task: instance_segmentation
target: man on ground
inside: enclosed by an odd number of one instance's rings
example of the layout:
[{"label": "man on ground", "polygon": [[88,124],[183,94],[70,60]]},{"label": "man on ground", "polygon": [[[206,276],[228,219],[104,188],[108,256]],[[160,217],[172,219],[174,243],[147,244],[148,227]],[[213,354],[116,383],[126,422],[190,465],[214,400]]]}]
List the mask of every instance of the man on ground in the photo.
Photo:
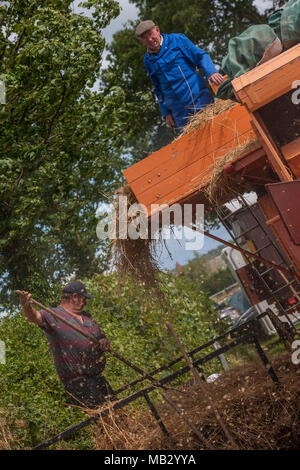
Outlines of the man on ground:
[{"label": "man on ground", "polygon": [[89,313],[83,310],[87,300],[94,297],[88,293],[84,284],[78,281],[68,283],[62,291],[61,301],[58,307],[51,309],[58,315],[98,340],[98,345],[94,343],[46,311],[38,311],[32,306],[31,293],[25,292],[19,297],[25,315],[29,321],[35,323],[45,332],[53,355],[55,367],[67,394],[67,403],[89,408],[95,408],[103,404],[107,397],[111,399],[115,398],[114,393],[110,385],[102,374],[106,361],[104,352],[110,350],[110,345],[104,334]]}]

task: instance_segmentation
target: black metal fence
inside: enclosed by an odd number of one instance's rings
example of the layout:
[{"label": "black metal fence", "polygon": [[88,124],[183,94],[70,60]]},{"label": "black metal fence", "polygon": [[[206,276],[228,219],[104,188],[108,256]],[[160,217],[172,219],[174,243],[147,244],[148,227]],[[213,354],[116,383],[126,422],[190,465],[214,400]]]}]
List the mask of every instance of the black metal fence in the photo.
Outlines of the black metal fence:
[{"label": "black metal fence", "polygon": [[[276,386],[280,386],[279,380],[260,344],[258,339],[251,327],[261,318],[267,314],[263,313],[255,318],[247,322],[248,332],[241,334],[234,339],[231,338],[232,335],[238,335],[241,331],[245,330],[245,324],[229,330],[225,333],[194,349],[188,353],[192,360],[193,366],[199,370],[202,365],[227,352],[233,348],[241,344],[252,344],[255,348],[265,368],[267,373]],[[115,402],[111,402],[109,406],[100,413],[64,430],[58,434],[36,446],[34,450],[46,449],[53,444],[69,437],[80,430],[106,416],[113,410],[117,410],[142,397],[143,397],[162,431],[165,435],[169,434],[154,404],[151,400],[149,394],[153,391],[159,388],[155,385],[149,385],[125,398]],[[187,373],[191,370],[188,366],[184,366],[161,379],[157,380],[157,384],[164,386],[172,382],[179,377]],[[229,343],[210,353],[201,358],[195,359],[195,355],[199,352],[211,346],[215,343],[227,339],[231,340]],[[161,372],[169,369],[184,359],[182,355],[175,360],[149,373],[152,377]],[[139,383],[144,382],[148,378],[140,377],[134,381],[115,391],[117,395]]]}]

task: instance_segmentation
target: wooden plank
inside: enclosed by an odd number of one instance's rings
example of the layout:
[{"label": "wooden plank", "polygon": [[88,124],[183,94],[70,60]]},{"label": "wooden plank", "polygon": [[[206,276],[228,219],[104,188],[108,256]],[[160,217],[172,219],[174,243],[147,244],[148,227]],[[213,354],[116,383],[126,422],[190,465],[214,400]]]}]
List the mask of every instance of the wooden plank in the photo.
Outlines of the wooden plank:
[{"label": "wooden plank", "polygon": [[300,137],[298,137],[298,138],[286,145],[282,147],[281,146],[281,151],[284,157],[288,163],[294,174],[297,179],[300,179]]},{"label": "wooden plank", "polygon": [[[209,181],[211,177],[212,167],[215,163],[215,160],[211,165],[206,168],[206,171],[201,180],[199,181],[200,177],[196,176],[190,181],[185,184],[186,185],[181,186],[164,197],[163,202],[160,202],[160,204],[165,203],[169,205],[179,202],[182,203],[182,202],[189,203],[193,198],[193,203],[198,204],[204,203],[209,205],[209,201],[207,199],[203,190]],[[238,165],[237,171],[247,168],[248,157],[250,166],[255,162],[260,161],[262,167],[265,161],[265,152],[260,148],[258,143],[257,149],[253,149],[252,152],[241,156],[236,162],[238,162],[234,166]],[[248,140],[247,136],[245,136],[245,140]],[[254,159],[253,161],[252,155],[254,155]],[[245,164],[243,163],[245,158]]]},{"label": "wooden plank", "polygon": [[297,203],[300,199],[300,179],[287,182],[283,182],[267,185],[267,189],[280,215],[281,219],[285,224],[287,230],[294,244],[300,245],[300,229],[299,206]]},{"label": "wooden plank", "polygon": [[169,201],[178,202],[198,190],[201,185],[209,179],[215,160],[223,156],[226,152],[249,139],[253,139],[255,135],[250,123],[249,114],[242,105],[237,106],[223,113],[207,124],[203,128],[190,133],[178,140],[151,155],[137,164],[124,171],[125,176],[139,202],[145,205],[150,210],[152,204],[163,204]]},{"label": "wooden plank", "polygon": [[[210,154],[205,156],[200,160],[195,161],[192,165],[187,166],[171,176],[160,184],[151,187],[145,191],[136,195],[139,202],[146,205],[147,209],[150,210],[151,204],[172,204],[179,201],[184,197],[198,190],[208,182],[211,176],[213,168],[217,160],[225,155],[230,150],[236,147],[237,143],[235,139],[230,143]],[[248,132],[239,137],[239,144],[249,140],[251,135]],[[132,183],[131,187],[134,192],[134,183]]]},{"label": "wooden plank", "polygon": [[235,172],[243,171],[243,174],[248,175],[249,171],[255,170],[258,177],[264,177],[263,165],[265,165],[266,157],[265,151],[258,145],[257,150],[254,150],[232,164]]},{"label": "wooden plank", "polygon": [[123,173],[129,185],[138,178],[148,175],[149,172],[160,171],[164,165],[173,167],[175,160],[182,161],[183,167],[187,161],[191,162],[199,156],[209,153],[210,149],[206,151],[206,145],[212,145],[211,150],[216,149],[232,139],[236,135],[245,133],[245,127],[251,129],[249,115],[244,106],[237,105],[215,117],[212,122],[208,122],[203,128],[198,129],[183,136],[179,139],[166,146],[127,169]]},{"label": "wooden plank", "polygon": [[246,73],[234,79],[232,82],[235,94],[240,102],[245,105],[251,112],[272,101],[282,95],[291,90],[292,84],[294,81],[299,79],[300,59],[300,44],[297,45],[280,54],[272,59],[258,66]]},{"label": "wooden plank", "polygon": [[[191,166],[195,169],[194,165],[197,163],[197,171],[200,175],[205,168],[213,162],[214,157],[217,158],[224,155],[229,150],[235,147],[240,143],[244,142],[244,135],[246,134],[250,140],[255,135],[247,115],[242,118],[239,122],[238,131],[227,128],[224,132],[224,127],[214,124],[214,131],[212,132],[211,126],[206,126],[199,139],[195,138],[195,142],[189,142],[189,146],[179,149],[175,156],[161,164],[161,165],[148,172],[130,183],[132,189],[137,196],[142,194],[150,188],[154,189],[157,186],[161,187],[166,183],[168,179]],[[184,184],[183,174],[180,175],[181,180]]]}]

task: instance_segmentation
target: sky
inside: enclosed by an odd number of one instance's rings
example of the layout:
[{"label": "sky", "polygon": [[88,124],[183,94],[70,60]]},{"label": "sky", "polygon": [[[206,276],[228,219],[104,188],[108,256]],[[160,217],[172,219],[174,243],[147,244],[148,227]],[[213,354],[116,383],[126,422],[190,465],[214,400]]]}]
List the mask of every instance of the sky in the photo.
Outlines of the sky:
[{"label": "sky", "polygon": [[[182,265],[186,264],[190,260],[194,258],[196,250],[199,255],[204,254],[220,245],[219,243],[207,237],[204,237],[203,242],[203,246],[197,250],[186,249],[186,239],[180,240],[175,240],[173,236],[171,239],[166,241],[167,249],[162,249],[161,254],[159,258],[159,262],[161,269],[166,270],[175,268],[177,262]],[[128,0],[119,0],[121,11],[120,15],[109,24],[103,31],[103,35],[107,43],[111,42],[114,33],[120,30],[128,20],[136,20],[138,11],[134,5],[130,4]],[[262,11],[266,8],[270,8],[273,4],[272,0],[255,0],[253,3],[258,6],[259,11]],[[230,241],[230,236],[224,227],[222,227],[216,231],[212,231],[212,233],[220,238]],[[81,0],[75,0],[73,3],[75,12],[85,11],[77,7]],[[188,238],[194,237],[195,233],[190,230],[186,229]],[[106,63],[105,57],[106,55],[104,52],[102,67],[105,67]],[[172,259],[168,253],[170,251]]]},{"label": "sky", "polygon": [[[186,246],[187,242],[194,240],[191,238],[196,236],[191,230],[188,230],[188,240],[185,239],[181,240],[172,239],[170,240],[166,240],[166,242],[168,249],[163,249],[159,258],[159,264],[162,270],[167,270],[175,268],[177,262],[181,265],[185,265],[186,263],[194,258],[196,253],[200,256],[215,248],[221,244],[207,237],[199,237],[199,244],[201,244],[201,238],[203,242],[202,248],[196,249],[187,249]],[[225,240],[230,241],[230,237],[228,233],[224,227],[220,227],[220,229],[212,231],[211,233],[216,236]],[[195,244],[198,241],[194,238]],[[168,252],[169,250],[171,254],[171,258]]]},{"label": "sky", "polygon": [[115,19],[111,21],[109,25],[103,30],[103,34],[107,42],[110,42],[114,33],[121,29],[125,23],[129,20],[137,20],[138,11],[134,4],[130,4],[128,0],[119,0],[119,4],[121,8],[121,12],[119,16]]},{"label": "sky", "polygon": [[[122,28],[123,25],[129,20],[136,20],[138,11],[134,5],[129,3],[129,0],[119,0],[119,4],[121,8],[121,13],[115,20],[111,21],[110,25],[103,30],[103,34],[106,40],[106,41],[110,42],[114,33]],[[268,8],[272,7],[274,1],[270,0],[256,0],[252,2],[258,7],[258,9],[260,12]],[[78,0],[73,3],[79,4],[79,0]],[[144,19],[150,19],[149,17]]]},{"label": "sky", "polygon": [[[121,8],[121,13],[115,20],[111,21],[110,25],[103,30],[103,34],[106,40],[110,42],[114,33],[122,28],[123,25],[129,20],[133,20],[137,19],[137,15],[138,11],[134,5],[129,3],[129,0],[119,0],[119,4]],[[258,7],[259,11],[263,11],[264,9],[269,8],[273,5],[273,0],[255,0],[253,3]],[[77,4],[81,1],[77,0],[73,3]]]},{"label": "sky", "polygon": [[[119,4],[121,9],[120,15],[116,19],[112,20],[108,26],[103,29],[103,35],[108,43],[110,42],[114,33],[122,29],[123,25],[129,20],[136,20],[138,11],[135,5],[129,3],[129,0],[119,0]],[[80,7],[79,8],[79,4],[84,0],[74,0],[73,4],[73,8],[75,12],[83,12],[86,14],[88,14],[87,10]]]}]

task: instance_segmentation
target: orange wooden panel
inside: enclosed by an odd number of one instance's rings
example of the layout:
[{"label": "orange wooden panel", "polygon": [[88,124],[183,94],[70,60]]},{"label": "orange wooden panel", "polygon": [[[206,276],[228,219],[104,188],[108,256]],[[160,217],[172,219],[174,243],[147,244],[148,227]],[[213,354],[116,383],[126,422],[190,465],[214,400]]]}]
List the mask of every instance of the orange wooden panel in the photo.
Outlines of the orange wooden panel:
[{"label": "orange wooden panel", "polygon": [[216,160],[224,156],[229,150],[246,141],[253,138],[255,134],[251,126],[248,113],[243,106],[238,105],[218,116],[211,122],[206,123],[204,127],[188,134],[158,151],[124,171],[125,176],[139,202],[145,205],[150,212],[151,204],[157,204],[181,202],[186,197],[199,190],[209,179]]},{"label": "orange wooden panel", "polygon": [[[244,106],[238,105],[213,118],[213,122],[209,122],[202,128],[196,130],[185,135],[139,162],[127,169],[123,172],[126,179],[129,184],[141,177],[145,177],[150,172],[163,170],[164,166],[168,168],[169,166],[173,167],[175,160],[179,160],[179,165],[185,166],[189,162],[191,162],[196,159],[214,149],[217,149],[237,135],[245,133],[245,128],[250,129],[251,127],[248,113]],[[206,149],[205,145],[212,145],[209,151]]]},{"label": "orange wooden panel", "polygon": [[[244,140],[243,136],[247,134],[248,138],[255,136],[247,115],[242,117],[239,121],[237,134],[235,129],[214,124],[213,132],[210,125],[206,125],[199,137],[195,135],[195,139],[188,142],[187,147],[181,147],[175,156],[164,162],[158,167],[150,171],[146,175],[142,175],[130,184],[136,196],[140,196],[149,189],[155,189],[159,193],[172,176],[178,175],[180,179],[181,184],[185,182],[186,177],[188,182],[191,176],[180,174],[183,169],[187,169],[193,167],[196,174],[201,176],[203,170],[207,169],[207,165],[213,163],[213,157],[218,158],[224,155],[227,151],[236,146]],[[229,121],[235,123],[238,121]],[[209,156],[209,162],[206,160]]]},{"label": "orange wooden panel", "polygon": [[300,137],[298,137],[298,138],[286,145],[282,147],[281,148],[282,153],[288,163],[294,174],[297,179],[300,179]]},{"label": "orange wooden panel", "polygon": [[[140,194],[135,193],[139,202],[146,205],[147,209],[151,212],[151,204],[167,204],[169,205],[179,201],[184,197],[196,191],[197,191],[207,183],[211,176],[213,168],[217,160],[225,155],[228,151],[237,146],[237,142],[235,138],[225,146],[224,146],[196,161],[193,164],[183,168],[176,173],[172,175],[161,184],[159,185],[152,186],[147,190]],[[250,135],[249,132],[239,136],[239,144],[249,140]],[[134,192],[134,183],[131,186]]]},{"label": "orange wooden panel", "polygon": [[297,45],[280,54],[272,59],[256,67],[250,71],[233,80],[232,83],[235,93],[240,102],[248,107],[249,110],[253,111],[259,108],[291,90],[292,84],[294,81],[299,79],[300,61],[300,44]]}]

